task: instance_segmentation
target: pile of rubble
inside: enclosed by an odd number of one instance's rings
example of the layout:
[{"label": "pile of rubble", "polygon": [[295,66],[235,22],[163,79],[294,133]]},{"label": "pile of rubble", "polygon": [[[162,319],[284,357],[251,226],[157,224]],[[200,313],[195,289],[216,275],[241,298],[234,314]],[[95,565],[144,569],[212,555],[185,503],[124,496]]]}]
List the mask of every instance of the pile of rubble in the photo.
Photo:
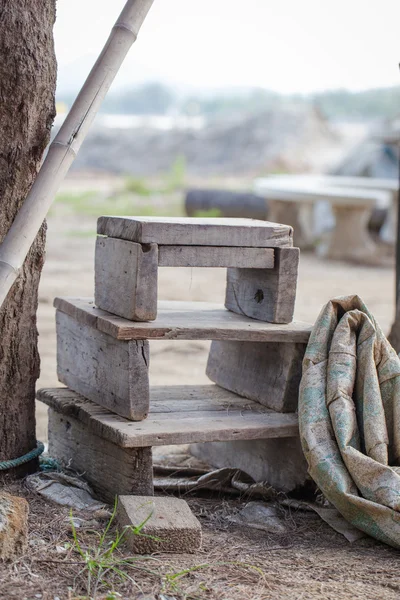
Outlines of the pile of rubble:
[{"label": "pile of rubble", "polygon": [[73,166],[75,170],[99,170],[109,172],[145,176],[161,174],[169,170],[178,157],[184,157],[188,173],[203,175],[249,175],[275,171],[297,172],[326,170],[343,155],[343,140],[317,111],[308,107],[286,107],[279,110],[270,110],[252,116],[210,121],[200,128],[174,128],[166,130],[147,124],[116,129],[99,124],[93,127]]}]

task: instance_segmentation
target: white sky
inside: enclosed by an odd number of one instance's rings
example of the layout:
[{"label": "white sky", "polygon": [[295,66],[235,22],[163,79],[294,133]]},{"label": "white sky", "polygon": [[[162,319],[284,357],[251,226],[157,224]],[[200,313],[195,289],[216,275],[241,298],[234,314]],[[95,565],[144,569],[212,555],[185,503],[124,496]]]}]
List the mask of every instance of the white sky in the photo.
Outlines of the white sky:
[{"label": "white sky", "polygon": [[[119,87],[148,80],[160,79],[173,85],[201,88],[212,88],[228,86],[258,86],[281,92],[308,92],[343,87],[354,90],[400,84],[400,0],[155,0],[137,41],[131,50],[115,84]],[[55,31],[60,87],[78,88],[101,49],[112,26],[124,4],[124,0],[57,0],[58,11]]]}]

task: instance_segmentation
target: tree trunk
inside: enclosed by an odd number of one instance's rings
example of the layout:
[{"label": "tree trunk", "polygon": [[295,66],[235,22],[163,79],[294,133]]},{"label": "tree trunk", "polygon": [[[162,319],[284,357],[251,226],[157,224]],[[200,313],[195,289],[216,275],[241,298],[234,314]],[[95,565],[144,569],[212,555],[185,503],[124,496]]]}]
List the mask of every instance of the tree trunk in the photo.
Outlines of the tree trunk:
[{"label": "tree trunk", "polygon": [[[37,174],[44,150],[49,140],[50,132],[55,113],[56,62],[52,34],[55,17],[55,0],[0,0],[0,241],[2,241],[26,196]],[[36,446],[35,424],[35,384],[38,377],[40,364],[37,346],[36,314],[38,298],[38,287],[45,254],[45,224],[43,224],[26,260],[21,274],[11,290],[0,314],[0,461],[21,457]],[[7,473],[12,476],[21,475],[36,467],[35,460],[25,466]]]}]

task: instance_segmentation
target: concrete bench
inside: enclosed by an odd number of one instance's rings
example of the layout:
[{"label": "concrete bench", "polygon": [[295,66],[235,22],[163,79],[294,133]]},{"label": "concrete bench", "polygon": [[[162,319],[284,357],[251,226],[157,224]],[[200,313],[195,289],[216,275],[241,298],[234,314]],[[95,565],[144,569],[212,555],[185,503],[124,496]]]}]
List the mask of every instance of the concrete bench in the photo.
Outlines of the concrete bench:
[{"label": "concrete bench", "polygon": [[308,184],[321,186],[336,187],[352,189],[360,189],[388,192],[389,206],[386,200],[383,205],[379,201],[375,208],[388,208],[387,215],[380,233],[381,239],[390,244],[395,244],[397,237],[397,223],[398,201],[399,184],[397,179],[366,177],[360,177],[325,175],[299,175],[287,176],[278,175],[270,178],[277,181],[294,182],[301,184]]},{"label": "concrete bench", "polygon": [[342,178],[341,185],[331,185],[331,178],[296,176],[291,176],[257,179],[254,186],[257,192],[264,195],[268,199],[269,209],[269,218],[277,222],[283,221],[294,227],[295,242],[300,248],[311,248],[315,243],[314,204],[325,200],[330,203],[335,219],[335,226],[325,253],[329,259],[345,260],[369,264],[381,264],[380,250],[369,234],[367,228],[370,217],[375,206],[390,207],[393,203],[394,191],[343,186],[349,178]]},{"label": "concrete bench", "polygon": [[[77,471],[82,472],[100,498],[112,503],[115,495],[128,494],[149,495],[153,494],[152,461],[152,446],[195,444],[197,453],[216,465],[214,442],[217,443],[217,464],[244,469],[258,481],[266,480],[277,489],[288,492],[307,480],[307,466],[300,446],[296,410],[302,363],[312,326],[296,321],[289,324],[266,323],[226,310],[223,306],[205,303],[160,302],[157,320],[148,322],[128,321],[95,307],[91,298],[57,298],[55,303],[57,310],[57,371],[59,380],[68,387],[40,391],[37,398],[49,406],[49,454]],[[207,368],[212,385],[151,386],[149,377],[150,341],[155,340],[201,340],[213,340]]]}]

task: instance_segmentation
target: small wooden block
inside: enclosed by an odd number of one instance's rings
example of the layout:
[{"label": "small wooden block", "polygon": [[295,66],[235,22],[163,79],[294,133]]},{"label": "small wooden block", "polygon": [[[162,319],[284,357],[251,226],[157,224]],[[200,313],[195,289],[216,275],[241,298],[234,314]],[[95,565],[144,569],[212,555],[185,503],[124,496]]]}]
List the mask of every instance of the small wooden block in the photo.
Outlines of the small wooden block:
[{"label": "small wooden block", "polygon": [[191,511],[188,505],[184,500],[172,497],[126,496],[119,496],[117,511],[117,521],[121,527],[131,527],[136,528],[145,522],[139,533],[135,534],[128,529],[124,538],[132,552],[139,554],[150,554],[155,552],[194,553],[201,547],[202,535],[200,523]]},{"label": "small wooden block", "polygon": [[82,395],[95,402],[126,418],[137,421],[146,418],[149,408],[149,341],[123,341],[115,339],[92,326],[77,322],[74,318],[60,311],[56,311],[57,344],[57,373],[60,381]]},{"label": "small wooden block", "polygon": [[212,341],[206,373],[211,380],[223,388],[257,402],[275,411],[286,413],[291,413],[297,410],[299,388],[302,372],[302,362],[306,348],[306,344],[281,343],[261,343],[226,341]]},{"label": "small wooden block", "polygon": [[253,219],[221,218],[190,218],[140,217],[111,217],[103,216],[98,219],[97,232],[98,234],[144,244],[155,243],[159,245],[181,245],[255,247],[283,247],[292,246],[293,231],[290,226]]},{"label": "small wooden block", "polygon": [[274,266],[274,250],[271,248],[253,248],[241,247],[243,248],[216,246],[159,246],[158,251],[158,265],[164,267],[226,267],[249,268],[263,268],[272,269]]},{"label": "small wooden block", "polygon": [[48,434],[49,440],[49,454],[61,463],[84,475],[87,480],[99,498],[109,503],[113,503],[116,495],[125,494],[153,495],[152,451],[150,447],[136,448],[123,448],[93,433],[90,428],[71,416],[64,415],[50,407],[49,412]]},{"label": "small wooden block", "polygon": [[157,321],[147,323],[130,321],[113,315],[94,306],[93,298],[55,298],[54,305],[59,311],[69,315],[80,324],[87,324],[119,340],[158,340],[162,339],[191,340],[231,340],[254,341],[295,342],[307,343],[312,330],[312,325],[302,322],[292,322],[288,324],[266,323],[226,310],[223,305],[201,302],[189,302],[163,301],[159,302]]},{"label": "small wooden block", "polygon": [[273,269],[241,269],[233,268],[227,270],[227,281],[225,307],[236,313],[245,315],[254,319],[275,323],[290,323],[293,318],[296,293],[299,252],[299,248],[281,248],[275,250],[275,265]]},{"label": "small wooden block", "polygon": [[[88,431],[120,447],[129,448],[183,444],[197,442],[295,437],[298,436],[298,422],[296,413],[284,414],[270,410],[257,402],[242,398],[215,385],[204,386],[159,386],[151,389],[150,416],[144,421],[136,423],[122,418],[66,388],[45,389],[37,391],[37,398],[60,414],[80,422]],[[153,414],[152,409],[154,404],[155,409]]]},{"label": "small wooden block", "polygon": [[158,249],[157,244],[144,245],[113,238],[98,237],[96,242],[95,265],[95,302],[98,307],[111,313],[135,321],[147,321],[154,320],[157,315],[158,256]]}]

